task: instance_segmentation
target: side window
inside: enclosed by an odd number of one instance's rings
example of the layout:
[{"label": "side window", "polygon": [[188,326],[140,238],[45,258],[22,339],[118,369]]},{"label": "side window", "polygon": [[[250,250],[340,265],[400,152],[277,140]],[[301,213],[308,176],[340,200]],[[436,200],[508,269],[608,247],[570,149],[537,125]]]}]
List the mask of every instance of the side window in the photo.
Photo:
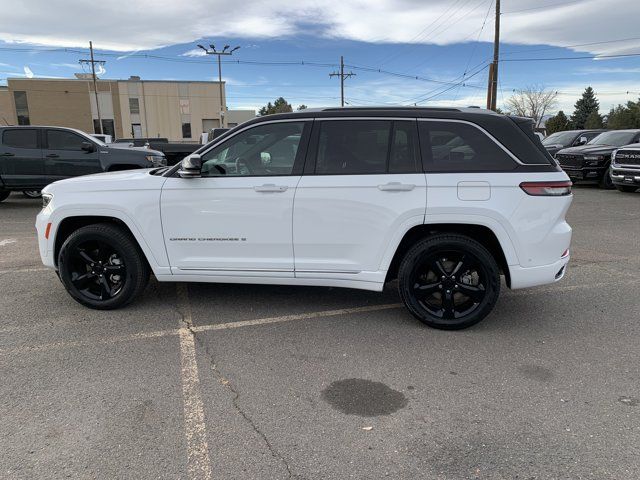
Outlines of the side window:
[{"label": "side window", "polygon": [[59,130],[47,130],[47,141],[48,149],[55,150],[59,150],[82,151],[82,142],[89,141],[76,133]]},{"label": "side window", "polygon": [[391,127],[391,121],[381,120],[329,120],[320,122],[320,128],[315,173],[320,175],[327,174],[365,174],[386,173]]},{"label": "side window", "polygon": [[415,173],[421,170],[418,165],[419,153],[419,147],[416,121],[394,121],[394,129],[389,161],[388,173]]},{"label": "side window", "polygon": [[201,176],[206,177],[235,176],[259,176],[288,175],[292,174],[299,146],[304,128],[304,122],[280,122],[256,126],[234,136],[203,155],[202,160],[203,164]]},{"label": "side window", "polygon": [[38,148],[37,134],[37,130],[33,129],[11,129],[9,130],[5,130],[3,134],[2,143],[6,146],[14,148],[34,149]]},{"label": "side window", "polygon": [[468,172],[491,171],[507,171],[512,170],[518,165],[507,153],[481,130],[469,124],[443,121],[441,122],[419,121],[419,131],[422,156],[427,172]]}]

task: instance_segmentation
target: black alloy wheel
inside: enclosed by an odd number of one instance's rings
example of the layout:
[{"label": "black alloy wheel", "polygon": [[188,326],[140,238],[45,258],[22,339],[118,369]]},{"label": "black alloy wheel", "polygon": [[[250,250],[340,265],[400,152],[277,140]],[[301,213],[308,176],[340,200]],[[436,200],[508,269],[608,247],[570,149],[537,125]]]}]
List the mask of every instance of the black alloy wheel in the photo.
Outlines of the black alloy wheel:
[{"label": "black alloy wheel", "polygon": [[58,256],[58,264],[59,276],[70,295],[81,304],[96,309],[113,309],[127,304],[143,291],[148,281],[150,269],[136,242],[127,231],[115,225],[107,224],[93,224],[81,228],[72,233],[65,241]]},{"label": "black alloy wheel", "polygon": [[411,313],[429,326],[442,329],[456,329],[465,328],[482,320],[492,309],[498,297],[500,285],[499,272],[497,265],[491,254],[479,243],[467,237],[453,235],[440,235],[421,241],[408,252],[400,267],[399,278],[400,295]]}]

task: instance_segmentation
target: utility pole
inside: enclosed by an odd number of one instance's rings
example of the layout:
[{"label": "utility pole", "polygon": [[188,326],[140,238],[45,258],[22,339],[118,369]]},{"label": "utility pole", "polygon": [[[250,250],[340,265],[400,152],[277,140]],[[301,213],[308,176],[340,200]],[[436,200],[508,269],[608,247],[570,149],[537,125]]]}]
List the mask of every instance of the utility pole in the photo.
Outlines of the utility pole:
[{"label": "utility pole", "polygon": [[343,55],[340,58],[340,71],[331,73],[329,75],[330,78],[337,76],[340,77],[341,102],[341,106],[344,107],[345,102],[344,97],[344,79],[355,76],[357,75],[352,72],[345,74],[344,71],[344,64]]},{"label": "utility pole", "polygon": [[207,55],[217,55],[218,71],[219,84],[220,104],[220,127],[223,128],[225,127],[225,114],[226,108],[225,103],[223,96],[223,92],[221,70],[221,56],[228,56],[232,55],[232,53],[240,48],[240,46],[235,47],[229,51],[226,51],[230,48],[229,45],[225,45],[222,51],[217,51],[213,44],[209,44],[210,50],[199,44],[197,46],[203,50],[204,50]]},{"label": "utility pole", "polygon": [[487,108],[495,111],[497,104],[498,74],[499,53],[500,33],[500,0],[495,0],[495,19],[494,48],[493,61],[490,65],[489,74],[489,86],[487,96]]},{"label": "utility pole", "polygon": [[79,63],[82,64],[91,63],[93,81],[96,106],[99,123],[98,132],[95,133],[101,134],[103,133],[102,122],[99,103],[98,99],[97,84],[97,80],[95,70],[95,63],[103,65],[107,62],[103,61],[98,61],[94,60],[92,41],[90,41],[90,60],[84,59],[79,60]]}]

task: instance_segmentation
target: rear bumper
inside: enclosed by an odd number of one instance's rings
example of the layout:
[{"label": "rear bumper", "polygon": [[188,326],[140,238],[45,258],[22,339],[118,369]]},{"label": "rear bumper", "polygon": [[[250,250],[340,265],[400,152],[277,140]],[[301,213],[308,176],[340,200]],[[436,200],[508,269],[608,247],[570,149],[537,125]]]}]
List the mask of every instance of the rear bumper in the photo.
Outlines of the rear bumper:
[{"label": "rear bumper", "polygon": [[516,289],[525,288],[554,283],[562,279],[565,275],[570,256],[568,254],[552,264],[527,268],[516,265],[509,266],[510,278],[510,289]]}]

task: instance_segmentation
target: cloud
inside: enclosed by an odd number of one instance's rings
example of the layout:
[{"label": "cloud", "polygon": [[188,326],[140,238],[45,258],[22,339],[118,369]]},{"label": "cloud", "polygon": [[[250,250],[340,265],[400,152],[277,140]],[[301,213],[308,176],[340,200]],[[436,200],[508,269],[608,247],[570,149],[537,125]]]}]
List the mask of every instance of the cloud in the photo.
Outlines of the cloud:
[{"label": "cloud", "polygon": [[[187,2],[174,2],[167,0],[116,0],[88,5],[84,0],[66,0],[63,8],[51,9],[47,0],[33,0],[5,10],[0,18],[0,41],[63,47],[86,47],[90,38],[97,48],[119,51],[140,50],[193,42],[201,38],[281,38],[302,34],[375,43],[448,44],[475,40],[487,12],[489,21],[479,38],[484,41],[491,41],[493,32],[488,1],[456,2],[449,0],[327,0],[297,0],[294,5],[290,0],[243,0],[241,8],[228,8],[228,2],[221,0],[191,0]],[[636,0],[607,0],[606,5],[600,0],[571,1],[537,7],[528,0],[509,0],[502,17],[502,41],[514,44],[540,44],[560,46],[599,42],[631,36],[637,31],[637,19],[640,15],[640,3]],[[617,54],[640,51],[640,39],[576,47],[576,51],[604,54]],[[93,18],[100,18],[100,22],[81,22],[72,12],[82,12]],[[404,45],[397,55],[405,55]],[[190,51],[187,56],[204,54]]]}]

